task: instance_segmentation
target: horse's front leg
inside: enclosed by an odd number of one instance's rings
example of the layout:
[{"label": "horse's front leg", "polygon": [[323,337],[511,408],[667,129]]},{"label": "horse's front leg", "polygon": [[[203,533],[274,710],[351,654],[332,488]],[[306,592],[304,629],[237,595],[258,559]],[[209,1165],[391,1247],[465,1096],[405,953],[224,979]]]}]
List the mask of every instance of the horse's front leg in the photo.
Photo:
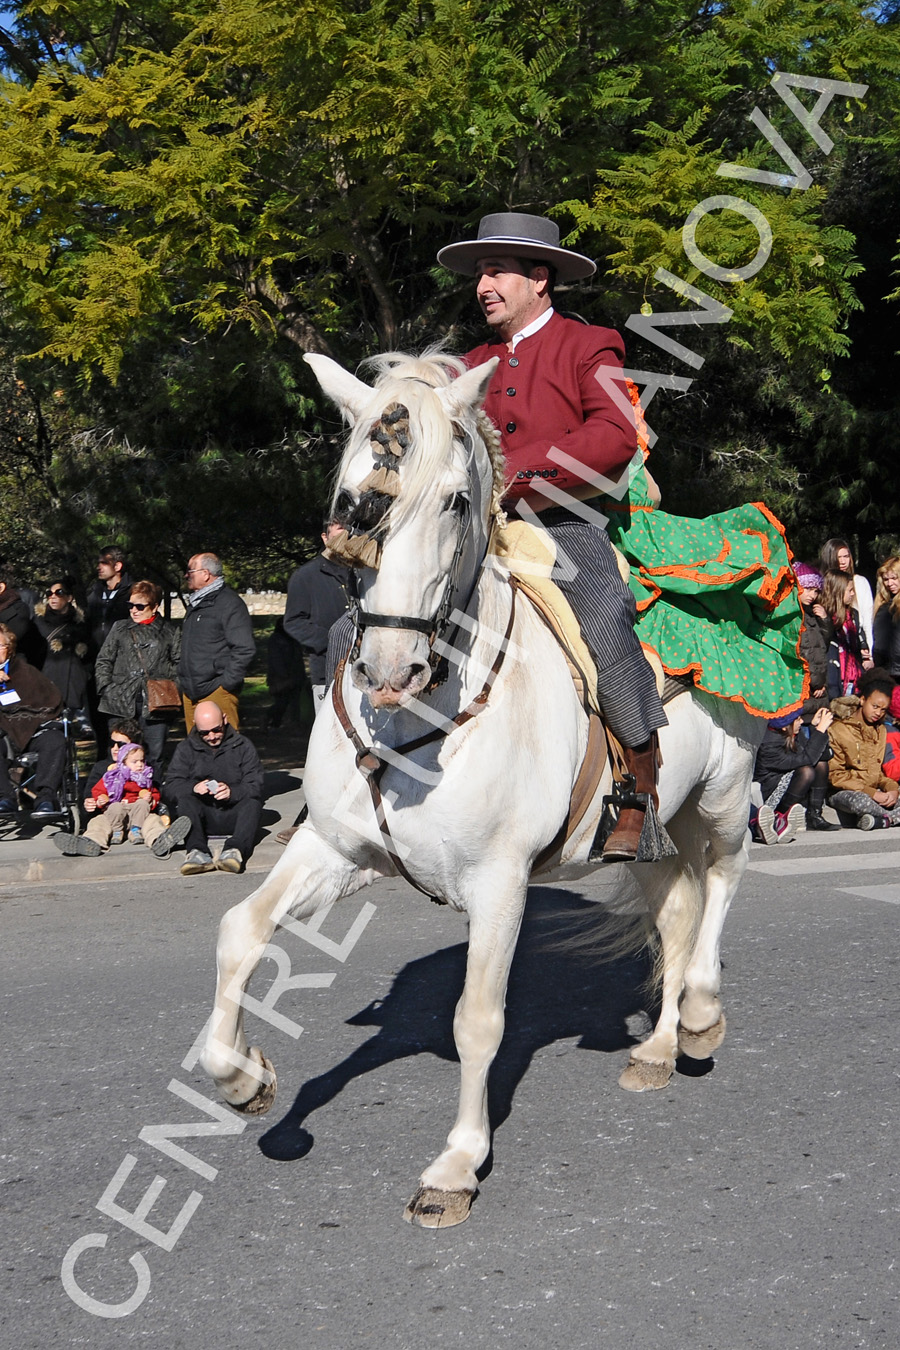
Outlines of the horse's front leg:
[{"label": "horse's front leg", "polygon": [[226,912],[221,921],[217,945],[217,990],[201,1064],[214,1080],[223,1099],[236,1109],[258,1115],[268,1110],[275,1098],[276,1082],[273,1067],[257,1047],[249,1048],[244,1034],[242,996],[278,924],[288,915],[301,919],[355,891],[370,878],[328,845],[308,825],[301,828],[262,885],[246,899]]},{"label": "horse's front leg", "polygon": [[503,1037],[505,996],[510,968],[521,924],[528,878],[523,876],[517,885],[510,882],[508,858],[500,867],[480,870],[466,885],[470,926],[466,978],[454,1019],[454,1035],[461,1070],[458,1114],[443,1151],[422,1174],[419,1187],[405,1210],[405,1219],[426,1227],[452,1226],[467,1219],[477,1187],[476,1173],[491,1149],[487,1101],[488,1073]]}]

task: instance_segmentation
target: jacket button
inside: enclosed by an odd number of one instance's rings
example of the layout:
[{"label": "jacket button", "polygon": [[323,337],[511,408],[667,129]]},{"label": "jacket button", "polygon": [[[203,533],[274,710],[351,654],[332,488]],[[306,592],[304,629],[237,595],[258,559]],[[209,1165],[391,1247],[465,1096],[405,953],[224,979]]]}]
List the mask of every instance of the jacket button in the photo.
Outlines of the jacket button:
[{"label": "jacket button", "polygon": [[516,395],[516,390],[513,386],[506,389],[506,394],[508,397],[512,397]]},{"label": "jacket button", "polygon": [[509,359],[509,366],[514,368],[518,366],[520,360],[514,356]]},{"label": "jacket button", "polygon": [[511,421],[506,424],[505,429],[507,433],[511,433],[515,432],[516,428],[516,423]]}]

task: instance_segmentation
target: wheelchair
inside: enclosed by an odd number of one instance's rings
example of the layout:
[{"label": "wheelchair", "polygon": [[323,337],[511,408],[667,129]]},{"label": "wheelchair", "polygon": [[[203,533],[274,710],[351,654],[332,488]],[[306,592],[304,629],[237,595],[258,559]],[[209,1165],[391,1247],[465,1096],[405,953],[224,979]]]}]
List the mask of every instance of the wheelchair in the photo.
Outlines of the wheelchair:
[{"label": "wheelchair", "polygon": [[30,818],[28,813],[35,802],[34,784],[37,764],[37,750],[33,748],[35,740],[50,726],[61,726],[65,740],[66,752],[63,776],[59,791],[59,810],[51,815],[42,815],[33,822],[41,828],[46,824],[54,824],[68,832],[77,833],[80,827],[79,815],[81,779],[77,755],[76,740],[80,733],[78,723],[65,712],[60,718],[42,724],[34,734],[26,750],[18,752],[8,737],[4,737],[10,778],[15,791],[17,811],[0,816],[0,831],[24,823]]}]

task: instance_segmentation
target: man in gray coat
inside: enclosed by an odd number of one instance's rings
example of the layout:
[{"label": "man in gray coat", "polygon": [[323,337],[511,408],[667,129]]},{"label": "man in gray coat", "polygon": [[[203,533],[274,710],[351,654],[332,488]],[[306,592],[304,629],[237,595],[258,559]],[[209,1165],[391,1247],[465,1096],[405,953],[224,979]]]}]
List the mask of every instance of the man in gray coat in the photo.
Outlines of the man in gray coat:
[{"label": "man in gray coat", "polygon": [[210,700],[222,710],[230,726],[237,732],[239,723],[238,700],[243,683],[256,651],[249,611],[240,596],[224,582],[222,563],[214,553],[199,553],[190,559],[186,574],[190,595],[183,625],[178,680],[183,699],[187,732],[191,731],[194,720],[194,707],[201,700]]}]

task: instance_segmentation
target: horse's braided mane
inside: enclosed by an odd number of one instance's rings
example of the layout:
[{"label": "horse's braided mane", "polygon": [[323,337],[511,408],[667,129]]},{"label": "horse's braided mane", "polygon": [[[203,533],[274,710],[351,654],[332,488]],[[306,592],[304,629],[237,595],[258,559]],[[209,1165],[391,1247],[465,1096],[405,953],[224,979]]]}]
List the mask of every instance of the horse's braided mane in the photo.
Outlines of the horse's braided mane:
[{"label": "horse's braided mane", "polygon": [[[435,346],[427,349],[418,356],[397,352],[382,353],[366,359],[361,365],[376,372],[376,388],[401,398],[403,392],[396,386],[402,381],[418,381],[432,388],[445,387],[469,369],[461,359]],[[483,410],[479,410],[476,419],[476,427],[486,447],[492,470],[492,492],[491,515],[501,514],[501,503],[508,486],[507,464],[501,447],[500,434]]]}]

